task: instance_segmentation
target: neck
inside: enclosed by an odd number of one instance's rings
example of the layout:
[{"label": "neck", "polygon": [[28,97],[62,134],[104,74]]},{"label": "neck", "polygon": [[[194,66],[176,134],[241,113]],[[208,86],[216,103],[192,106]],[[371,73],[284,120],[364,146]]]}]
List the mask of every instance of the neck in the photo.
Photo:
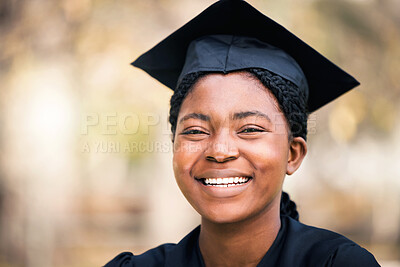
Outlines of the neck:
[{"label": "neck", "polygon": [[215,223],[210,221],[205,218],[202,218],[201,228],[199,242],[200,249],[206,266],[244,266],[248,267],[257,265],[272,245],[279,231],[281,224],[279,210],[279,205],[274,207],[250,219],[233,223]]}]

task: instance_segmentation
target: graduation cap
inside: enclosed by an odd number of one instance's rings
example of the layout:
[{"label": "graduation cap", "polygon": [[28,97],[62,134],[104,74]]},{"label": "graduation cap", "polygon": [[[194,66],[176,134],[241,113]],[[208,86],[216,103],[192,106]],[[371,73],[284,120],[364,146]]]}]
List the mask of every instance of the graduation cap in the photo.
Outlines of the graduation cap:
[{"label": "graduation cap", "polygon": [[142,69],[168,87],[174,90],[184,76],[189,73],[200,71],[221,72],[226,73],[232,71],[253,68],[262,68],[274,73],[294,83],[308,95],[308,111],[312,112],[360,84],[357,80],[337,66],[283,27],[263,14],[246,2],[241,0],[222,0],[215,3],[135,60],[132,65]]}]

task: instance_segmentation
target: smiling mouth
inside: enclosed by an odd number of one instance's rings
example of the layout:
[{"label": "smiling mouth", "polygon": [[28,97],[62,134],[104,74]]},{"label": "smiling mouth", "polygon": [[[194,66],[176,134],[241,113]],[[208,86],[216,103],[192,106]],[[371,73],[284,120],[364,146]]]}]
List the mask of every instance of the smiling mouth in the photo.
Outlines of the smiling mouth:
[{"label": "smiling mouth", "polygon": [[250,181],[253,177],[223,177],[219,178],[195,178],[204,185],[208,186],[223,187],[227,187],[236,186],[240,185],[245,184]]}]

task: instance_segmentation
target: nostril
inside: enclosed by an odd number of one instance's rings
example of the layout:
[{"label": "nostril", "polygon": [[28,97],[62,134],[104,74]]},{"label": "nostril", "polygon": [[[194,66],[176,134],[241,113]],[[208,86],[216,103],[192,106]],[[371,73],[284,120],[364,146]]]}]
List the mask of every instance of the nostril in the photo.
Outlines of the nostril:
[{"label": "nostril", "polygon": [[206,160],[212,161],[216,161],[216,159],[210,156],[208,156],[207,155]]},{"label": "nostril", "polygon": [[227,157],[217,157],[207,156],[206,159],[207,160],[215,162],[222,163],[236,159],[238,157],[233,156]]},{"label": "nostril", "polygon": [[238,148],[231,143],[225,143],[219,142],[217,143],[210,143],[209,147],[205,150],[204,157],[205,155],[206,160],[221,163],[232,160],[237,159],[239,156],[239,152]]}]

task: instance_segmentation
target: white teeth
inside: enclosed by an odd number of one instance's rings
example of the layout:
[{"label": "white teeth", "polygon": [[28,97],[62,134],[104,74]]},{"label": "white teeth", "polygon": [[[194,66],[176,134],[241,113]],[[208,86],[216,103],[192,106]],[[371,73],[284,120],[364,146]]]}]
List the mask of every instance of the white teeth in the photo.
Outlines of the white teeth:
[{"label": "white teeth", "polygon": [[203,182],[207,185],[221,187],[227,187],[239,185],[247,182],[250,179],[247,177],[228,177],[224,178],[204,178]]}]

